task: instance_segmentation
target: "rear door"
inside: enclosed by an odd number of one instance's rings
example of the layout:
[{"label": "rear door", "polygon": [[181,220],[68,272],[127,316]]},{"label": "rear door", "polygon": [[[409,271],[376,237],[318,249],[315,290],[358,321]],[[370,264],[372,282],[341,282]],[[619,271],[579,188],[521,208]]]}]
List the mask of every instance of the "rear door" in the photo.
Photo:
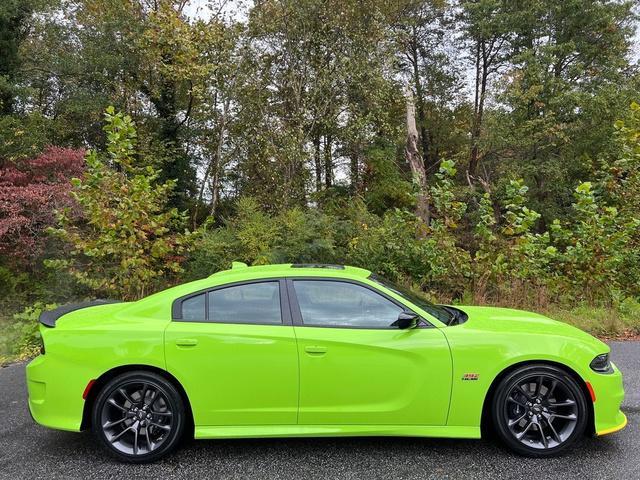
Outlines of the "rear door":
[{"label": "rear door", "polygon": [[190,400],[196,425],[201,426],[226,425],[272,425],[295,424],[297,420],[298,392],[298,363],[296,342],[283,280],[274,279],[239,283],[220,287],[181,298],[174,302],[174,318],[165,331],[165,348],[167,367],[183,386]]},{"label": "rear door", "polygon": [[287,279],[299,352],[300,372],[300,394],[299,423],[310,425],[341,424],[398,425],[446,425],[451,389],[451,358],[447,342],[441,330],[426,324],[414,329],[400,330],[390,325],[406,307],[370,286],[346,280],[315,279]]}]

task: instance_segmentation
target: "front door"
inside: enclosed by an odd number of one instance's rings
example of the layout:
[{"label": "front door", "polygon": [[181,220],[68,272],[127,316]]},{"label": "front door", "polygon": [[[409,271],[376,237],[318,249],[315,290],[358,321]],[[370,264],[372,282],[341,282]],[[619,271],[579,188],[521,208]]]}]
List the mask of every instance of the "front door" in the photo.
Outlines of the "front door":
[{"label": "front door", "polygon": [[331,279],[288,279],[300,365],[300,394],[299,423],[309,425],[345,424],[392,425],[446,425],[451,386],[451,359],[448,345],[443,333],[437,328],[425,325],[419,328],[403,330],[390,326],[405,308],[371,287],[347,281]]},{"label": "front door", "polygon": [[185,389],[190,401],[196,426],[251,425],[283,425],[296,423],[298,403],[298,364],[296,342],[287,304],[280,294],[280,283],[285,281],[272,280],[225,286],[196,294],[182,301],[178,320],[174,319],[165,331],[165,348],[167,367]]}]

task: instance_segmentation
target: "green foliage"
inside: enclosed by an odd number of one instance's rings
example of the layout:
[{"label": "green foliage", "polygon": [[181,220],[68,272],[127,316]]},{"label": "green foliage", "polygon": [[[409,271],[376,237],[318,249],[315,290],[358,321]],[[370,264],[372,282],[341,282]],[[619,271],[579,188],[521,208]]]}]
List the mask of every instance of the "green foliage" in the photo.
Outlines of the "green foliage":
[{"label": "green foliage", "polygon": [[[67,206],[54,233],[68,248],[32,229],[44,255],[30,257],[28,267],[17,267],[8,255],[0,259],[0,306],[9,313],[36,301],[55,302],[95,295],[133,299],[176,281],[208,275],[239,259],[251,264],[282,262],[329,262],[357,264],[407,283],[443,301],[472,301],[544,309],[580,303],[602,306],[602,319],[640,298],[640,105],[640,76],[632,62],[637,21],[631,1],[569,0],[505,1],[268,0],[238,4],[240,15],[214,7],[207,19],[192,16],[186,2],[6,0],[0,9],[0,167],[19,193],[25,188],[6,165],[22,166],[50,146],[87,149],[87,173],[52,208]],[[414,99],[418,151],[424,164],[426,185],[413,186],[406,150],[406,87]],[[429,200],[428,224],[415,216],[416,196]],[[621,312],[606,328],[623,331]],[[6,221],[3,234],[10,240],[14,225]],[[201,238],[186,231],[187,216],[192,231],[206,230]],[[23,221],[16,208],[4,217]],[[42,269],[41,256],[58,270]],[[55,171],[45,169],[42,178],[55,178]],[[2,194],[15,200],[13,190]]]},{"label": "green foliage", "polygon": [[46,304],[42,302],[36,302],[21,311],[13,315],[12,320],[7,326],[3,328],[3,333],[0,339],[0,363],[2,363],[2,357],[18,359],[26,359],[34,356],[39,352],[40,346],[40,338],[38,318],[43,311],[56,308],[58,304]]},{"label": "green foliage", "polygon": [[317,211],[304,211],[298,208],[283,211],[276,215],[270,215],[261,210],[254,199],[244,198],[238,202],[236,215],[221,227],[204,233],[189,261],[187,276],[191,278],[199,278],[230,267],[232,261],[242,261],[252,265],[275,263],[289,263],[332,262],[335,257],[335,250],[332,227],[330,218]]},{"label": "green foliage", "polygon": [[98,294],[127,299],[138,299],[160,282],[167,282],[162,276],[182,273],[181,264],[193,241],[194,234],[183,230],[186,218],[174,208],[167,209],[166,202],[176,182],[158,183],[159,171],[150,166],[139,166],[135,148],[136,130],[130,117],[116,112],[110,106],[105,114],[107,141],[106,152],[89,151],[86,156],[87,170],[82,179],[74,179],[72,195],[82,209],[82,220],[74,223],[66,210],[59,213],[60,227],[51,231],[71,246],[69,259],[49,260],[50,266],[68,269],[77,280]]},{"label": "green foliage", "polygon": [[561,246],[558,258],[561,264],[562,277],[557,286],[567,288],[571,297],[586,300],[592,303],[599,301],[611,302],[621,295],[636,295],[638,291],[632,280],[637,278],[640,265],[633,251],[632,244],[640,225],[640,218],[636,215],[629,218],[622,218],[618,209],[601,203],[595,194],[591,182],[584,182],[575,189],[574,217],[564,226],[558,221],[554,222],[552,230],[555,242]]}]

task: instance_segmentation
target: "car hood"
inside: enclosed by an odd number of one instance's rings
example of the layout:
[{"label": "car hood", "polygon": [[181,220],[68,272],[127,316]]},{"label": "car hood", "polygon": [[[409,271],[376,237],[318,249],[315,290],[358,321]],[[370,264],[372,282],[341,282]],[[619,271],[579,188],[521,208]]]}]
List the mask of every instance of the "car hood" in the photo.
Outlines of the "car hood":
[{"label": "car hood", "polygon": [[468,320],[462,325],[468,328],[504,333],[523,333],[559,335],[589,342],[599,342],[605,347],[604,343],[587,333],[566,323],[554,320],[538,313],[506,308],[467,306],[455,306],[468,315]]}]

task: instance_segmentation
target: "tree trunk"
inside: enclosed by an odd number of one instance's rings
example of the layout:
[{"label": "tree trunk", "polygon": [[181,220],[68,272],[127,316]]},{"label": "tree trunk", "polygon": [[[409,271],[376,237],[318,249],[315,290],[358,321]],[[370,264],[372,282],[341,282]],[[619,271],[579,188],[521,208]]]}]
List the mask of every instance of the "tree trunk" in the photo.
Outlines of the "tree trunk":
[{"label": "tree trunk", "polygon": [[359,156],[358,151],[360,147],[356,146],[351,150],[350,161],[350,168],[351,190],[352,194],[355,195],[359,192],[359,184],[360,180],[359,175]]},{"label": "tree trunk", "polygon": [[480,155],[479,152],[479,139],[482,131],[483,115],[490,64],[485,48],[485,44],[478,40],[476,51],[476,68],[475,91],[474,116],[471,134],[471,147],[467,174],[467,178],[472,179],[476,174],[478,167]]},{"label": "tree trunk", "polygon": [[320,149],[320,135],[316,133],[313,137],[314,155],[315,178],[316,190],[318,193],[322,188],[322,168],[323,168]]},{"label": "tree trunk", "polygon": [[415,106],[412,92],[407,85],[406,92],[406,110],[407,138],[405,150],[405,157],[411,169],[413,180],[417,185],[419,189],[416,208],[416,215],[424,221],[428,225],[430,221],[430,202],[427,185],[427,177],[423,160],[420,155],[418,147],[418,133],[415,118]]},{"label": "tree trunk", "polygon": [[332,150],[332,137],[329,133],[325,136],[324,149],[324,160],[325,180],[325,184],[326,188],[331,188],[333,181],[333,173]]},{"label": "tree trunk", "polygon": [[416,33],[414,27],[413,32],[414,37],[411,42],[411,60],[413,72],[413,81],[416,94],[415,103],[417,110],[418,120],[420,131],[420,144],[422,151],[423,161],[425,165],[427,174],[434,174],[438,169],[438,161],[432,154],[430,146],[431,136],[426,127],[426,117],[424,96],[420,77],[418,51]]}]

